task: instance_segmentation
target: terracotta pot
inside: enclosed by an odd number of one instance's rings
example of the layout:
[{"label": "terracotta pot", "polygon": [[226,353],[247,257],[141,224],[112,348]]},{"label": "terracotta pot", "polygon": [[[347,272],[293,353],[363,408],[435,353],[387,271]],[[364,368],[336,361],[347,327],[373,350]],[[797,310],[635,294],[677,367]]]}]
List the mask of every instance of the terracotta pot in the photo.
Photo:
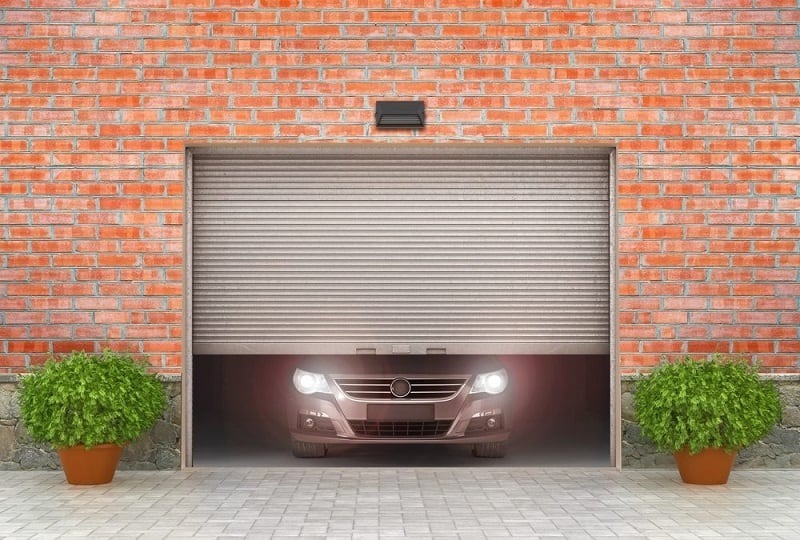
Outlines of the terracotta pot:
[{"label": "terracotta pot", "polygon": [[94,485],[112,482],[123,447],[115,444],[104,444],[94,446],[89,449],[82,445],[66,448],[59,448],[58,451],[66,478],[68,483],[78,485]]},{"label": "terracotta pot", "polygon": [[736,456],[736,451],[717,448],[707,448],[692,456],[687,449],[674,453],[680,475],[684,483],[706,485],[712,485],[727,484]]}]

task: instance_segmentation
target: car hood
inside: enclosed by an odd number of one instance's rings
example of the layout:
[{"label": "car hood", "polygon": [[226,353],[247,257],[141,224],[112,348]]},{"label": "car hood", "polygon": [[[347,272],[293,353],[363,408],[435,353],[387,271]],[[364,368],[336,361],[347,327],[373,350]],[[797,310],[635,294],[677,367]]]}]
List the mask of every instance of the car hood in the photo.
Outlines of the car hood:
[{"label": "car hood", "polygon": [[306,358],[299,362],[297,367],[309,371],[330,375],[371,375],[376,376],[445,375],[468,375],[493,371],[503,367],[502,363],[493,356],[444,356],[422,355],[394,356],[370,355],[372,356],[320,356]]}]

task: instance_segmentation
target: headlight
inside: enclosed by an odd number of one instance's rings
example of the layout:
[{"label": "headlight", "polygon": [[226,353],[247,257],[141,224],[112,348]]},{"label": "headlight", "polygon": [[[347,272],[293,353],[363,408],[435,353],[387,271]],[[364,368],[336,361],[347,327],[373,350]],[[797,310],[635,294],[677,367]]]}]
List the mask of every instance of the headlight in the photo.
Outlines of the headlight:
[{"label": "headlight", "polygon": [[332,393],[324,376],[325,375],[310,372],[299,369],[296,369],[293,375],[293,383],[295,387],[299,392],[304,394],[325,393]]},{"label": "headlight", "polygon": [[508,376],[505,369],[501,369],[496,371],[477,375],[472,387],[469,393],[479,393],[484,392],[492,395],[501,393],[507,388],[508,382]]}]

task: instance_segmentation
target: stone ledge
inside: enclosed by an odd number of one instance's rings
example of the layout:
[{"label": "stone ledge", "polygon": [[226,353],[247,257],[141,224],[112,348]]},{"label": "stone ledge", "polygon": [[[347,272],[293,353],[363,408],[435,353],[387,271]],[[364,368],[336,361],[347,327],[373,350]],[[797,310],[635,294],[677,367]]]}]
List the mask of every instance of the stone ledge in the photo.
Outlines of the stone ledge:
[{"label": "stone ledge", "polygon": [[[15,383],[19,381],[20,377],[25,376],[22,374],[0,373],[0,383]],[[176,374],[157,374],[158,379],[163,382],[172,383],[179,383],[182,379],[182,375]]]},{"label": "stone ledge", "polygon": [[[800,381],[800,373],[759,373],[759,378],[766,380],[772,380],[778,382],[793,382]],[[634,382],[646,376],[647,375],[637,375],[628,374],[620,376],[621,382]]]},{"label": "stone ledge", "polygon": [[[124,449],[120,469],[180,469],[180,445],[182,414],[181,394],[182,388],[180,375],[158,376],[166,392],[168,401],[164,413],[151,430]],[[36,443],[28,436],[20,419],[19,402],[19,375],[4,374],[0,379],[0,470],[41,469],[59,469],[59,461],[55,452],[49,445]]]},{"label": "stone ledge", "polygon": [[[774,381],[781,395],[783,403],[782,419],[764,438],[739,452],[736,463],[737,467],[752,468],[793,468],[800,467],[800,374],[764,374],[763,379]],[[633,401],[637,376],[627,376],[622,379],[620,405],[622,416],[622,455],[623,467],[640,468],[670,466],[673,462],[672,456],[658,451],[650,441],[644,437],[639,426],[636,422]]]}]

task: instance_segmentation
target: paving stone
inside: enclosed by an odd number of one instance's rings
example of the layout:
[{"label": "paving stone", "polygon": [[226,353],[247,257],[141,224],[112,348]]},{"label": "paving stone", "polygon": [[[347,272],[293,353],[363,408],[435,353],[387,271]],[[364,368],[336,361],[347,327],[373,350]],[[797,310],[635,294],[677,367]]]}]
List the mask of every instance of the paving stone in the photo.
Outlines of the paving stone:
[{"label": "paving stone", "polygon": [[625,538],[800,538],[800,509],[796,495],[800,470],[736,470],[727,486],[690,486],[681,484],[675,471],[637,470],[630,471],[554,469],[460,469],[380,470],[346,469],[342,470],[200,469],[184,471],[119,471],[112,485],[89,487],[68,486],[59,471],[0,471],[0,535],[4,538],[328,538],[415,538]]}]

